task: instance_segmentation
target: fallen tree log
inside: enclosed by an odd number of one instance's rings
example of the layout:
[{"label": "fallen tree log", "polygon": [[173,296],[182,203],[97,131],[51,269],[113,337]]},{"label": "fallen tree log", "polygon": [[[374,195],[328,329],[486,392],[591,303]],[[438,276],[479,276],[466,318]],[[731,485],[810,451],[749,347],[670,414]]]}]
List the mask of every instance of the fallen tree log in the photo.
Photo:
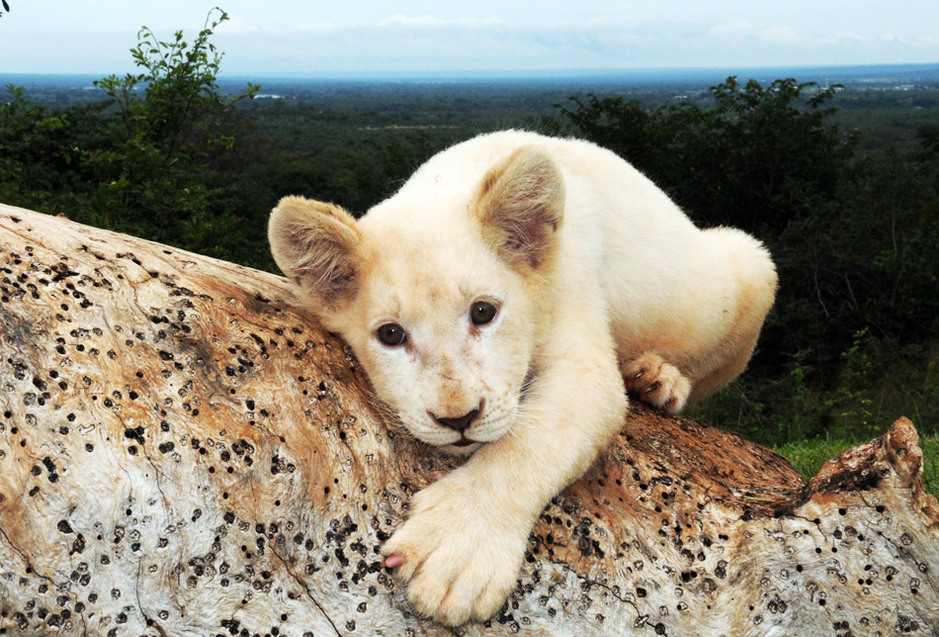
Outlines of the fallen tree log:
[{"label": "fallen tree log", "polygon": [[289,284],[282,278],[25,210],[0,205],[0,635],[498,635],[517,632],[539,635],[939,635],[939,508],[921,485],[922,456],[912,424],[901,418],[884,436],[828,462],[807,485],[783,459],[763,447],[690,420],[634,405],[616,442],[588,474],[549,503],[530,537],[527,559],[508,604],[488,623],[447,629],[412,614],[391,573],[381,568],[378,547],[406,517],[409,497],[453,467],[454,460],[437,454],[384,424],[351,351],[308,318]]}]

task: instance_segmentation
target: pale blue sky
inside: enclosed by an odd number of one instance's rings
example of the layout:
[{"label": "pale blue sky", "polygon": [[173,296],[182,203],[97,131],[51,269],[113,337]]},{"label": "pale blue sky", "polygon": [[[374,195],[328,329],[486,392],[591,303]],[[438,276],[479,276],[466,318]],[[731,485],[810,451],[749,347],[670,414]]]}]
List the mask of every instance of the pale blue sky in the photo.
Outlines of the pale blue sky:
[{"label": "pale blue sky", "polygon": [[560,2],[488,0],[445,1],[275,0],[8,0],[12,11],[0,18],[0,73],[122,73],[133,69],[128,50],[135,45],[138,28],[145,24],[166,37],[182,27],[190,35],[200,28],[210,8],[220,3],[232,19],[219,29],[215,42],[225,53],[222,70],[229,75],[397,71],[656,68],[661,67],[729,67],[923,63],[939,63],[939,0],[621,0],[565,0]]}]

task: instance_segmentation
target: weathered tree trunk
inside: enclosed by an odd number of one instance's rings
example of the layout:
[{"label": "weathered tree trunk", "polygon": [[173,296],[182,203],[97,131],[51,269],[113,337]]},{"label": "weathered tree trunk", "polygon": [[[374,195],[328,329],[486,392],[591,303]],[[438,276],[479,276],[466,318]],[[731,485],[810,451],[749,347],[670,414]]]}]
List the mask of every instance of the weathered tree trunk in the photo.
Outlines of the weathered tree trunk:
[{"label": "weathered tree trunk", "polygon": [[921,455],[913,425],[901,418],[883,437],[832,460],[806,485],[780,456],[731,434],[634,406],[615,444],[587,475],[547,506],[529,541],[530,554],[506,608],[488,623],[449,630],[412,615],[391,574],[379,567],[378,546],[406,516],[408,497],[452,467],[451,461],[384,426],[350,350],[307,318],[285,279],[24,210],[0,206],[0,635],[495,635],[517,632],[540,635],[939,635],[939,510],[921,486]]}]

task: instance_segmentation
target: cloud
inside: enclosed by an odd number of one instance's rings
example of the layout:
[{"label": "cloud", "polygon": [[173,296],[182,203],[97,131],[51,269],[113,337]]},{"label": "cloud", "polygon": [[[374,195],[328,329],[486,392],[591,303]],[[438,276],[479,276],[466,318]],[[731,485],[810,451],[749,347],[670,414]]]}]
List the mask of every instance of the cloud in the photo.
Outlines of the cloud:
[{"label": "cloud", "polygon": [[724,39],[729,38],[748,39],[768,43],[798,43],[804,39],[792,27],[785,25],[763,25],[740,20],[729,23],[714,25],[707,30],[706,36]]},{"label": "cloud", "polygon": [[853,32],[844,32],[842,33],[835,33],[819,37],[817,41],[822,44],[843,45],[858,44],[862,44],[870,42],[872,38]]},{"label": "cloud", "polygon": [[740,20],[730,23],[714,25],[708,29],[706,35],[712,37],[747,37],[753,35],[758,29],[757,25],[747,21]]},{"label": "cloud", "polygon": [[794,29],[788,26],[779,25],[772,26],[760,29],[756,32],[756,36],[760,41],[774,43],[799,43],[803,38],[798,35]]},{"label": "cloud", "polygon": [[240,18],[234,18],[218,27],[217,31],[220,33],[241,34],[247,34],[260,32],[261,29],[255,24],[247,20]]},{"label": "cloud", "polygon": [[246,35],[274,35],[278,36],[292,33],[304,35],[315,34],[324,34],[338,32],[342,28],[330,22],[309,22],[286,26],[277,26],[261,25],[242,18],[235,18],[217,27],[217,33],[227,35],[237,36]]},{"label": "cloud", "polygon": [[385,18],[377,23],[379,27],[397,27],[427,29],[434,29],[454,27],[474,28],[503,24],[502,20],[496,17],[480,18],[440,18],[432,15],[414,16],[407,16],[399,14]]}]

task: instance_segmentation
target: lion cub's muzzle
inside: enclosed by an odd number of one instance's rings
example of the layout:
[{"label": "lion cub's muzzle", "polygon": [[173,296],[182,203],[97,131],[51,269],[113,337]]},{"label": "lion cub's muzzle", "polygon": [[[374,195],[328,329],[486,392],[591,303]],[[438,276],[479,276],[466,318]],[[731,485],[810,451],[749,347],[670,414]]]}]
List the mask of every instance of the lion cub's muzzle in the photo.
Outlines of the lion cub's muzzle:
[{"label": "lion cub's muzzle", "polygon": [[467,446],[476,442],[465,435],[474,422],[478,420],[482,414],[485,406],[485,399],[483,399],[476,408],[460,416],[453,417],[443,416],[439,416],[430,411],[427,412],[433,421],[442,426],[461,434],[461,439],[451,445],[459,447]]}]

